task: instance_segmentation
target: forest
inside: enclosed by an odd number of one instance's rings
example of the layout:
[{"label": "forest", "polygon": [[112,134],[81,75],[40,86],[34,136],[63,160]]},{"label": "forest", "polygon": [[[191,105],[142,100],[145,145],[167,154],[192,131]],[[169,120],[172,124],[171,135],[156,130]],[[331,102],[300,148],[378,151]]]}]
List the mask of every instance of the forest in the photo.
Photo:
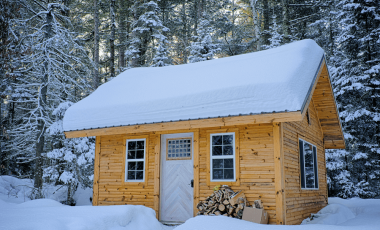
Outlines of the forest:
[{"label": "forest", "polygon": [[268,49],[303,39],[314,39],[324,50],[345,136],[346,150],[328,150],[326,154],[329,196],[372,198],[380,197],[380,0],[176,0],[1,0],[0,7],[0,175],[12,175],[19,178],[29,178],[34,180],[34,192],[29,196],[33,199],[45,197],[43,187],[47,184],[61,185],[67,188],[67,198],[64,203],[73,205],[73,195],[78,187],[92,187],[93,180],[94,138],[84,138],[66,139],[62,130],[62,121],[65,111],[74,103],[82,99],[120,73],[131,68],[142,67],[157,68],[170,65],[178,65],[215,59]]}]

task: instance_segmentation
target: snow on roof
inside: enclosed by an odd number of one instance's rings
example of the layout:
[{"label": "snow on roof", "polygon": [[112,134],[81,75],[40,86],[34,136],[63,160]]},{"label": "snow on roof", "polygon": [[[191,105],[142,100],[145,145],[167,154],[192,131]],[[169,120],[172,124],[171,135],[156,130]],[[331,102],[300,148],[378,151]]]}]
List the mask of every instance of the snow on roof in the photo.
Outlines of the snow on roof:
[{"label": "snow on roof", "polygon": [[154,67],[132,68],[122,73],[112,80],[102,85],[90,95],[67,109],[63,122],[64,131],[109,127],[205,118],[213,117],[234,116],[241,114],[253,114],[292,111],[300,111],[311,87],[325,52],[312,40],[302,40],[273,49],[196,63],[163,67]]}]

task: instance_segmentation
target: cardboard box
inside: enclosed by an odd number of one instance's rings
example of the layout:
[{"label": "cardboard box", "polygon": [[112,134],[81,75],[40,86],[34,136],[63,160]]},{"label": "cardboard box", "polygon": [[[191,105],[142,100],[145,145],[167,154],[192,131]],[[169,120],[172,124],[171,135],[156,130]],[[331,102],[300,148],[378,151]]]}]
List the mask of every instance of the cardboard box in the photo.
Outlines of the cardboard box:
[{"label": "cardboard box", "polygon": [[242,219],[248,221],[261,224],[268,224],[269,217],[267,212],[263,209],[259,209],[252,207],[244,207]]}]

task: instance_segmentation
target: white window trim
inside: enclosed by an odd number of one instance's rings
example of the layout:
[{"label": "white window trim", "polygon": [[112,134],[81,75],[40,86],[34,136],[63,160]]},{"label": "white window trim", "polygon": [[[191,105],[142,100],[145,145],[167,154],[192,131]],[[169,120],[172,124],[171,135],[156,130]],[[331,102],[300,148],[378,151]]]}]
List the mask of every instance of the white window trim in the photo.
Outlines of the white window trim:
[{"label": "white window trim", "polygon": [[[304,145],[303,148],[303,160],[304,166],[303,164],[304,174],[304,178],[303,178],[305,181],[305,188],[303,188],[301,187],[302,190],[319,190],[319,185],[318,168],[317,147],[309,142],[304,140],[300,138],[298,139],[304,142],[303,144],[303,146],[305,142],[306,143],[311,145],[316,148],[316,153],[315,151],[316,157],[315,156],[316,161],[314,162],[314,152],[313,153],[313,160],[314,164],[313,165],[313,170],[315,173],[314,167],[316,167],[317,174],[318,180],[317,182],[318,186],[317,188],[306,188],[306,177],[305,160],[305,156]],[[314,186],[315,184],[315,174],[314,176]],[[301,174],[301,171],[300,172]]]},{"label": "white window trim", "polygon": [[[125,182],[145,182],[145,176],[146,164],[145,160],[146,156],[146,138],[143,138],[139,139],[127,139],[126,142],[126,149],[125,160],[126,158],[125,167]],[[130,142],[131,141],[144,141],[144,155],[143,159],[128,159],[128,142]],[[141,180],[128,180],[128,162],[144,162],[143,177],[143,179]]]},{"label": "white window trim", "polygon": [[[210,134],[210,181],[213,182],[235,182],[236,180],[236,162],[235,158],[236,154],[235,143],[235,132],[232,132],[228,133],[216,133]],[[233,155],[229,155],[215,156],[212,155],[212,137],[215,136],[219,136],[222,135],[233,135]],[[234,175],[233,179],[229,180],[223,179],[212,179],[213,177],[213,169],[212,165],[213,159],[233,159],[233,173]]]}]

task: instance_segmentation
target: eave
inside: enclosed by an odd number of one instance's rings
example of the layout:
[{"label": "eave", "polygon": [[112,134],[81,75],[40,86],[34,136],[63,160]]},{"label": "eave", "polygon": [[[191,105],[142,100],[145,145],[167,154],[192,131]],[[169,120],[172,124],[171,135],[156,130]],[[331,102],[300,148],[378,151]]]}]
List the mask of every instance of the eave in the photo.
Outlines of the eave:
[{"label": "eave", "polygon": [[130,126],[111,127],[83,130],[69,131],[65,132],[66,138],[73,138],[93,136],[124,134],[167,131],[172,130],[188,130],[200,128],[217,127],[251,124],[267,123],[299,121],[302,119],[302,115],[300,111],[296,111],[294,112],[266,113],[264,114],[248,115],[225,117],[191,120],[178,121],[147,124],[129,125]]},{"label": "eave", "polygon": [[[333,92],[330,78],[326,63],[324,57],[320,68],[318,72],[317,77],[311,90],[309,93],[307,102],[304,108],[308,108],[311,99],[313,100],[315,108],[317,111],[318,116],[323,135],[324,144],[326,149],[345,149],[345,142],[342,127],[337,108],[335,98]],[[303,117],[306,113],[306,109],[303,109],[302,113]]]}]

